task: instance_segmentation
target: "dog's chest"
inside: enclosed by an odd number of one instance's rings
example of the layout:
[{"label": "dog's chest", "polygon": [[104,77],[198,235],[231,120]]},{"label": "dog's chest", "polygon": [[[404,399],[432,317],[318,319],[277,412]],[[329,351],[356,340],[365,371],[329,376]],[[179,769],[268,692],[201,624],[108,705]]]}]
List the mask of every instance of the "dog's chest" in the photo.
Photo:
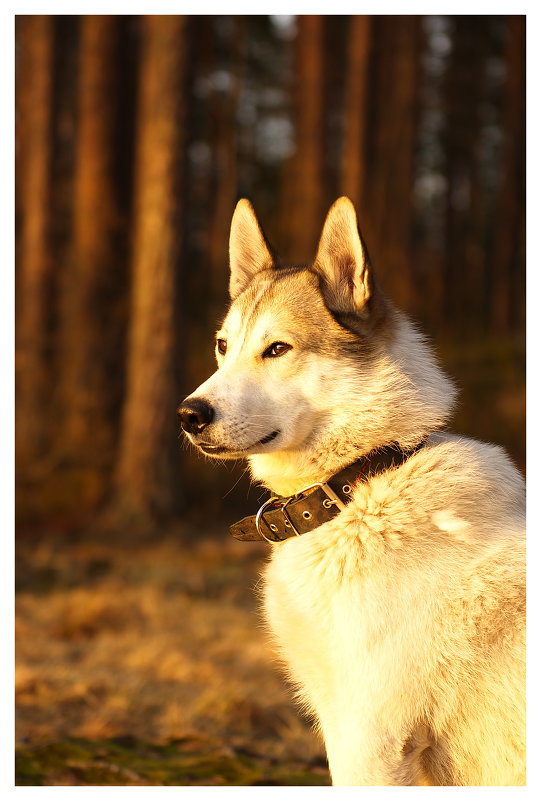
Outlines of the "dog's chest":
[{"label": "dog's chest", "polygon": [[343,666],[356,660],[358,668],[358,654],[374,637],[373,624],[378,629],[379,610],[373,608],[367,615],[365,584],[362,570],[359,566],[359,545],[344,538],[338,541],[322,544],[323,536],[305,535],[276,547],[264,573],[264,612],[267,623],[279,652],[287,666],[291,677],[299,686],[303,699],[314,708],[330,703],[335,695]]}]

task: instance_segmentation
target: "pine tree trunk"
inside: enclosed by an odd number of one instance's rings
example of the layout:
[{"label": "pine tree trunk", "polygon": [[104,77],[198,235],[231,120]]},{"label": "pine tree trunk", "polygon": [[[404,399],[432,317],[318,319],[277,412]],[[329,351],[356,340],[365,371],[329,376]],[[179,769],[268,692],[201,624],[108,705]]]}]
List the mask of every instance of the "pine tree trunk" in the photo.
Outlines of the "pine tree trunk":
[{"label": "pine tree trunk", "polygon": [[392,276],[392,293],[396,303],[403,309],[411,311],[414,300],[413,263],[414,173],[415,141],[417,126],[417,114],[419,75],[420,31],[420,19],[418,15],[394,16],[394,72],[392,105],[395,122],[389,121],[392,137],[387,158],[387,201],[385,206],[382,236],[384,244],[382,254]]},{"label": "pine tree trunk", "polygon": [[36,469],[48,445],[48,414],[50,389],[47,366],[50,345],[49,338],[49,295],[51,276],[49,201],[49,186],[51,151],[51,119],[53,40],[53,21],[49,15],[31,15],[18,20],[20,56],[17,84],[24,146],[20,152],[17,180],[17,204],[19,220],[16,286],[17,335],[16,358],[16,439],[18,472]]},{"label": "pine tree trunk", "polygon": [[348,46],[345,107],[345,132],[341,171],[341,192],[350,197],[356,206],[361,222],[365,213],[364,207],[366,192],[366,139],[368,120],[369,73],[372,17],[365,15],[352,15]]},{"label": "pine tree trunk", "polygon": [[374,71],[371,104],[370,132],[368,169],[367,204],[369,211],[364,230],[370,253],[380,277],[385,278],[385,264],[382,258],[385,238],[385,208],[387,200],[390,167],[388,161],[392,146],[393,129],[396,122],[392,101],[394,72],[393,31],[393,17],[377,15],[373,21],[374,51]]},{"label": "pine tree trunk", "polygon": [[296,44],[296,82],[295,86],[296,108],[296,150],[286,174],[284,189],[283,217],[288,261],[295,263],[307,262],[316,252],[318,238],[323,221],[325,197],[323,164],[324,146],[324,100],[322,88],[324,81],[324,27],[325,17],[321,15],[300,15],[298,19],[298,28]]},{"label": "pine tree trunk", "polygon": [[464,279],[464,273],[470,271],[466,259],[466,246],[468,230],[472,223],[471,208],[471,186],[475,178],[476,148],[479,135],[478,107],[483,97],[483,72],[485,68],[487,38],[482,17],[457,16],[454,23],[455,28],[454,45],[450,56],[445,85],[446,134],[444,139],[448,185],[446,207],[445,258],[443,276],[443,319],[466,332],[468,325],[468,316],[472,315],[468,293],[468,281]]},{"label": "pine tree trunk", "polygon": [[115,233],[119,223],[119,212],[116,195],[114,155],[115,53],[118,45],[115,16],[88,15],[81,18],[80,27],[79,107],[75,162],[73,240],[64,290],[61,345],[63,351],[61,383],[62,404],[65,416],[63,430],[64,452],[77,461],[83,454],[85,461],[100,461],[111,451],[113,432],[110,406],[114,394],[111,389],[111,322],[112,305],[108,288],[118,255],[115,251]]},{"label": "pine tree trunk", "polygon": [[132,292],[125,405],[123,411],[119,457],[116,472],[117,501],[145,518],[171,513],[175,506],[175,474],[172,448],[177,447],[175,409],[177,404],[175,374],[175,304],[177,260],[179,251],[179,213],[178,190],[181,143],[180,101],[182,88],[185,18],[181,16],[149,15],[142,18],[142,43],[137,126]]},{"label": "pine tree trunk", "polygon": [[228,279],[228,242],[231,218],[237,197],[237,140],[238,134],[237,113],[243,77],[242,71],[245,37],[245,22],[242,16],[234,16],[233,20],[234,30],[232,46],[232,63],[228,65],[232,84],[230,88],[213,99],[212,122],[213,150],[216,174],[214,202],[208,247],[208,255],[211,279],[210,284],[209,312],[212,327],[214,326],[218,312],[223,306],[224,299],[227,295]]},{"label": "pine tree trunk", "polygon": [[377,17],[374,22],[374,34],[378,44],[375,60],[374,94],[370,127],[374,130],[370,163],[367,172],[366,204],[367,208],[366,235],[368,247],[384,288],[398,305],[408,310],[412,303],[412,242],[414,171],[419,46],[419,16],[412,15]]}]

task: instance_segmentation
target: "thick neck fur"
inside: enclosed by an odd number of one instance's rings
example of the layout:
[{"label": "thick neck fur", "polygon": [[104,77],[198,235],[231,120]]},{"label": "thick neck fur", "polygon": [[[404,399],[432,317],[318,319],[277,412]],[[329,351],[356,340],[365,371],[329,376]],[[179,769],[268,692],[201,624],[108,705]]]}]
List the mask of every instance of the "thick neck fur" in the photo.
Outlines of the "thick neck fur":
[{"label": "thick neck fur", "polygon": [[327,362],[329,381],[323,382],[325,402],[321,411],[321,425],[314,429],[302,445],[293,449],[250,456],[251,474],[277,495],[288,496],[313,483],[323,481],[372,450],[396,443],[405,449],[412,447],[445,424],[453,408],[456,391],[450,379],[442,373],[429,347],[410,321],[400,312],[393,310],[392,334],[368,360],[341,357]]}]

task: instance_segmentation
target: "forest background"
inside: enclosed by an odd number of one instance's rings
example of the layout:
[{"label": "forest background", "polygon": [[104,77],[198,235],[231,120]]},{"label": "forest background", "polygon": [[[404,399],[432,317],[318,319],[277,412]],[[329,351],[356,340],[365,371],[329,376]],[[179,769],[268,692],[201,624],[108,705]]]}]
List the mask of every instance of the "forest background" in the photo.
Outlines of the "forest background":
[{"label": "forest background", "polygon": [[302,263],[313,258],[325,211],[340,193],[352,197],[382,288],[434,339],[440,360],[462,389],[454,429],[505,446],[521,469],[525,467],[525,16],[74,16],[18,16],[16,24],[16,423],[18,782],[30,784],[155,783],[191,784],[326,783],[321,744],[295,709],[267,657],[253,589],[265,549],[228,542],[227,523],[255,509],[262,492],[251,486],[242,465],[219,465],[199,457],[180,440],[175,406],[213,370],[213,332],[227,305],[227,244],[231,215],[238,197],[250,197],[271,241],[287,262]]}]

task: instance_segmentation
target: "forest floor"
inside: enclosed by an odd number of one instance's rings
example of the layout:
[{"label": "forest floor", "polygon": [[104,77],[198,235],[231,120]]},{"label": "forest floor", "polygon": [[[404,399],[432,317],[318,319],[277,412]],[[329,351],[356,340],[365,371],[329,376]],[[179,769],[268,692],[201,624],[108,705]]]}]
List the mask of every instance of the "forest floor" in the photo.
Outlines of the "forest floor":
[{"label": "forest floor", "polygon": [[183,527],[156,541],[120,541],[100,532],[68,535],[48,531],[39,536],[20,533],[17,546],[16,651],[16,784],[29,785],[329,785],[323,744],[293,704],[291,691],[273,658],[258,608],[257,577],[266,553],[263,545],[232,542],[225,531],[202,538],[200,532]]}]

